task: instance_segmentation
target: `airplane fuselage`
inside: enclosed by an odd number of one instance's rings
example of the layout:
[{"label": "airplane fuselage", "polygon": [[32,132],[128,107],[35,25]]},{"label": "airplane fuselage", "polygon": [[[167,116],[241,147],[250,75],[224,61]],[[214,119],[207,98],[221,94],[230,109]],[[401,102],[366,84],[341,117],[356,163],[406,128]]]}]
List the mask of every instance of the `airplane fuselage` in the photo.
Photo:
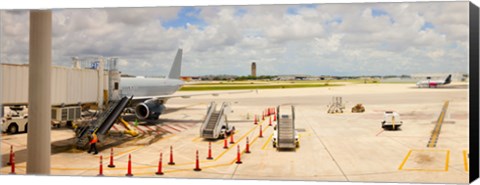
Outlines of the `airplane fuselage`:
[{"label": "airplane fuselage", "polygon": [[429,88],[435,88],[442,85],[445,85],[444,81],[434,81],[427,80],[423,81],[417,82],[417,87],[422,88],[420,87]]},{"label": "airplane fuselage", "polygon": [[178,79],[158,78],[121,78],[120,88],[122,96],[129,96],[133,95],[136,97],[149,96],[153,96],[170,95],[174,93],[182,87],[184,83],[183,81]]}]

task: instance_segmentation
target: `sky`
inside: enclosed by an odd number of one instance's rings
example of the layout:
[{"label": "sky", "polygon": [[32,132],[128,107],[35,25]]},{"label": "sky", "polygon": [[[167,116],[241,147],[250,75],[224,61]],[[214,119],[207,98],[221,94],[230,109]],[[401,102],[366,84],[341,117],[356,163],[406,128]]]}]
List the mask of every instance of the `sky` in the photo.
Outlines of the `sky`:
[{"label": "sky", "polygon": [[[208,6],[188,7],[67,9],[53,9],[53,65],[72,66],[72,57],[102,56],[119,58],[119,69],[125,74],[147,76],[164,76],[168,73],[178,47],[183,49],[182,75],[187,76],[230,74],[228,75],[250,75],[250,63],[257,62],[257,75],[305,74],[310,75],[395,75],[425,73],[468,73],[468,2],[420,2],[414,3],[301,4],[297,5]],[[4,10],[1,15],[2,24],[0,45],[1,59],[3,63],[28,63],[28,41],[29,13],[24,10]]]}]

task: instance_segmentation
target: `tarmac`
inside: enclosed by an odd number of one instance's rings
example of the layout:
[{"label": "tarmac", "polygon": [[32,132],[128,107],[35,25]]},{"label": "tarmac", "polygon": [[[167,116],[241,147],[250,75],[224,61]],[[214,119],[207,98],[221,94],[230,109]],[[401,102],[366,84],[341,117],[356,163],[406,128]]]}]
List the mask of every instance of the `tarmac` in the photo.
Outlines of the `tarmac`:
[{"label": "tarmac", "polygon": [[[103,156],[103,175],[108,176],[126,176],[129,155],[131,155],[132,174],[137,177],[236,179],[292,180],[323,181],[447,183],[468,183],[469,114],[468,109],[468,84],[457,83],[442,88],[420,89],[413,84],[351,84],[343,86],[314,88],[260,90],[249,93],[221,95],[217,97],[205,96],[171,99],[166,103],[167,113],[163,114],[157,122],[148,124],[140,122],[137,127],[143,136],[136,138],[121,135],[122,128],[120,124],[115,126],[110,137],[101,144],[99,155],[93,155],[72,148],[71,144],[74,132],[65,128],[52,130],[51,174],[66,176],[96,176],[99,172],[99,156]],[[286,104],[295,105],[296,115],[295,126],[299,134],[300,146],[297,150],[279,151],[272,147],[271,137],[273,132],[273,127],[269,126],[269,117],[255,125],[253,121],[256,114],[259,118],[266,108]],[[229,124],[235,126],[234,144],[228,144],[228,149],[224,149],[224,139],[208,141],[199,137],[199,130],[210,101],[231,102],[233,112],[228,115]],[[1,143],[2,163],[1,174],[8,174],[11,168],[5,164],[8,160],[11,144],[16,154],[16,174],[25,174],[26,158],[26,134],[9,135],[3,134]],[[403,122],[400,131],[383,130],[381,126],[384,111],[398,111]],[[327,110],[333,96],[341,96],[345,104],[345,113],[328,114]],[[351,113],[350,109],[358,103],[362,103],[367,110],[363,113]],[[108,168],[110,153],[110,147],[114,149],[113,160],[116,168]],[[162,167],[163,175],[157,175],[160,153],[162,153]],[[194,171],[197,149],[199,154],[199,166],[202,171]],[[209,141],[212,142],[212,160],[207,159]],[[240,146],[242,164],[237,164],[237,146]],[[167,165],[170,160],[170,145],[173,150],[173,161],[176,165]],[[251,154],[244,153],[248,136]],[[434,134],[437,139],[434,145],[429,144]],[[438,132],[433,132],[437,125],[441,126]],[[259,137],[261,124],[263,137]],[[446,111],[442,112],[448,100]]]}]

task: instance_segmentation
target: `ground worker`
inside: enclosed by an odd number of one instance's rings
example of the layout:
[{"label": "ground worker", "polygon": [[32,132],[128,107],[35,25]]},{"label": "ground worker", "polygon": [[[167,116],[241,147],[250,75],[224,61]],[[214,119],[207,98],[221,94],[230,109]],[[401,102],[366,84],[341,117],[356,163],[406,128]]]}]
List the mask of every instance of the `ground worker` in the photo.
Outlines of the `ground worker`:
[{"label": "ground worker", "polygon": [[96,143],[98,142],[98,138],[96,134],[92,131],[90,131],[89,140],[90,140],[89,145],[90,143],[90,149],[89,147],[88,153],[91,153],[93,149],[94,155],[98,154],[98,151],[96,147]]}]

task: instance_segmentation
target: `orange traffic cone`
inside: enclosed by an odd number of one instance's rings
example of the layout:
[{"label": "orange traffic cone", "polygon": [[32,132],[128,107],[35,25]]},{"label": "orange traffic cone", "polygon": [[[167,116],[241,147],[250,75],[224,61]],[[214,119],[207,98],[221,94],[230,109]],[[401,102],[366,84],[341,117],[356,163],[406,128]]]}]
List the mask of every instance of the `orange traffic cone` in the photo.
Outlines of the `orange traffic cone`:
[{"label": "orange traffic cone", "polygon": [[171,145],[170,147],[170,160],[168,164],[169,165],[175,165],[173,158],[173,149]]},{"label": "orange traffic cone", "polygon": [[261,138],[263,138],[262,129],[262,125],[260,125],[260,129],[259,136]]},{"label": "orange traffic cone", "polygon": [[100,156],[99,170],[99,174],[96,176],[104,176],[103,173],[103,158],[101,154]]},{"label": "orange traffic cone", "polygon": [[235,143],[234,140],[234,132],[232,132],[230,136],[230,144],[234,144]]},{"label": "orange traffic cone", "polygon": [[11,167],[11,172],[8,174],[16,174],[15,171],[15,153],[12,154]]},{"label": "orange traffic cone", "polygon": [[199,166],[199,160],[198,149],[196,152],[196,164],[194,170],[195,171],[201,171],[201,168]]},{"label": "orange traffic cone", "polygon": [[250,138],[246,137],[246,149],[245,153],[251,153],[249,149],[249,139]]},{"label": "orange traffic cone", "polygon": [[8,160],[7,165],[11,165],[12,163],[13,150],[13,146],[11,144],[10,148],[9,161]]},{"label": "orange traffic cone", "polygon": [[113,160],[113,148],[111,148],[110,161],[110,162],[108,166],[110,168],[114,168],[115,166]]},{"label": "orange traffic cone", "polygon": [[237,159],[236,164],[242,164],[241,158],[240,147],[241,146],[237,145]]},{"label": "orange traffic cone", "polygon": [[160,153],[160,157],[159,161],[158,168],[157,172],[154,174],[159,175],[163,175],[164,174],[162,170],[162,153]]},{"label": "orange traffic cone", "polygon": [[211,142],[209,142],[208,155],[207,159],[211,160],[212,158],[213,160],[211,147]]},{"label": "orange traffic cone", "polygon": [[132,170],[131,167],[132,169],[131,162],[131,154],[129,154],[128,164],[127,173],[125,176],[131,177],[134,175],[132,174]]},{"label": "orange traffic cone", "polygon": [[225,134],[224,139],[224,147],[222,148],[227,149],[228,149],[228,146],[227,137]]}]

